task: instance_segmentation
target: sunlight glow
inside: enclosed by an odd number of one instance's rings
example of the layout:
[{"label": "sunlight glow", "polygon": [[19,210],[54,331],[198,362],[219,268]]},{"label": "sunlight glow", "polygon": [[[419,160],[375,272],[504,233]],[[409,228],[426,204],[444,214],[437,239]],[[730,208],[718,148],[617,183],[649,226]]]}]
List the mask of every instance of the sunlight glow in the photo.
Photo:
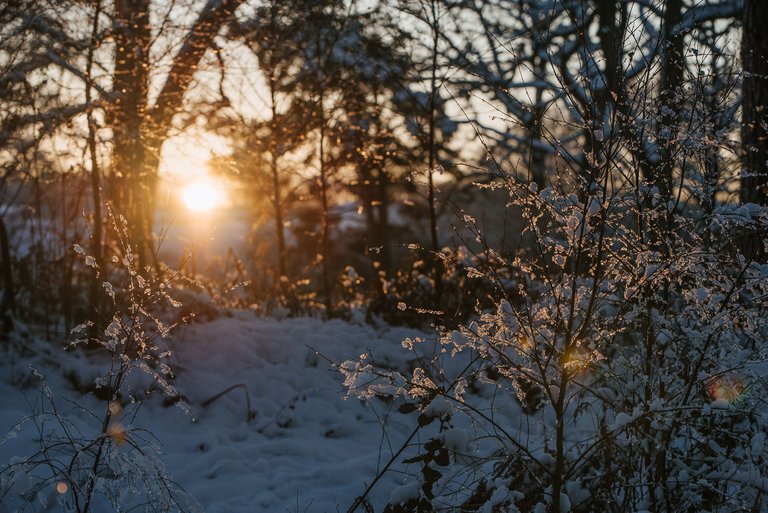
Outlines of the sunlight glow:
[{"label": "sunlight glow", "polygon": [[209,211],[221,205],[224,200],[223,190],[216,184],[208,179],[199,179],[185,186],[182,191],[182,200],[186,207],[191,210],[197,212],[204,212]]}]

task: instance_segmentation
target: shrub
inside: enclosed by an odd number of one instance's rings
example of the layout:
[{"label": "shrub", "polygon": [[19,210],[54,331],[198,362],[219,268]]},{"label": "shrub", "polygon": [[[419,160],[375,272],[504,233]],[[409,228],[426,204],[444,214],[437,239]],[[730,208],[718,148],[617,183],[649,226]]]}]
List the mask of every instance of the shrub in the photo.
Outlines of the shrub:
[{"label": "shrub", "polygon": [[[126,511],[139,507],[147,511],[187,511],[194,508],[165,471],[158,457],[159,450],[151,434],[133,426],[144,396],[131,388],[131,381],[144,380],[140,389],[159,389],[183,407],[171,382],[172,372],[167,362],[171,352],[161,342],[181,320],[167,324],[160,319],[163,309],[178,309],[181,305],[171,297],[172,274],[139,268],[135,256],[125,238],[125,225],[121,218],[122,227],[116,227],[123,257],[113,257],[114,275],[122,278],[120,283],[105,281],[102,286],[114,313],[91,338],[93,320],[76,327],[72,336],[79,337],[70,344],[70,351],[81,350],[78,346],[86,342],[99,350],[89,349],[89,360],[103,362],[103,369],[89,388],[101,407],[94,410],[73,402],[83,415],[66,414],[41,374],[34,372],[39,381],[39,400],[35,403],[33,412],[23,423],[31,424],[37,433],[38,451],[25,458],[18,458],[0,470],[0,498],[4,504],[19,511],[34,511],[47,508],[51,500],[57,500],[64,508],[81,513],[103,510]],[[101,273],[94,259],[76,244],[74,249],[93,273]],[[80,359],[74,364],[83,367],[86,360]],[[82,367],[76,372],[87,372]]]}]

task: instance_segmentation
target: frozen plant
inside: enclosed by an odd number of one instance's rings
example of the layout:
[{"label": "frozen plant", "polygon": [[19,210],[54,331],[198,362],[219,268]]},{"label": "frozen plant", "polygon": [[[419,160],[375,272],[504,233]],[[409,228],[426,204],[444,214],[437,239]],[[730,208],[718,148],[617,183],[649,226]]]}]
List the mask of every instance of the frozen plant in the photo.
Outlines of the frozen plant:
[{"label": "frozen plant", "polygon": [[[409,372],[376,367],[368,355],[341,365],[350,393],[366,399],[373,396],[401,398],[400,412],[418,412],[420,427],[439,419],[441,426],[406,463],[421,465],[420,487],[400,505],[392,504],[392,511],[460,507],[466,510],[559,512],[576,511],[732,511],[765,509],[768,486],[765,445],[767,412],[764,398],[766,349],[762,343],[768,331],[763,300],[768,292],[767,267],[728,242],[729,234],[752,230],[763,232],[768,224],[766,209],[757,207],[749,215],[740,208],[723,206],[703,219],[687,212],[670,213],[665,202],[654,201],[657,193],[643,183],[599,186],[607,181],[598,175],[580,191],[568,192],[549,187],[541,191],[512,177],[506,182],[515,205],[521,208],[536,247],[507,258],[496,252],[494,260],[526,277],[497,297],[496,308],[479,311],[474,321],[442,333],[433,357]],[[430,353],[422,341],[405,340],[406,349]],[[666,229],[670,215],[675,229]]]},{"label": "frozen plant", "polygon": [[[93,395],[101,405],[88,409],[86,401],[67,401],[75,412],[63,413],[59,402],[40,373],[34,372],[40,381],[38,401],[32,414],[22,422],[35,426],[38,449],[35,454],[14,460],[0,470],[0,501],[14,511],[49,511],[54,508],[81,513],[92,511],[190,511],[196,508],[166,472],[158,456],[159,449],[152,434],[134,426],[143,398],[131,388],[131,380],[142,382],[144,389],[158,388],[174,401],[178,401],[178,394],[170,382],[172,372],[168,364],[170,354],[161,341],[184,319],[168,324],[160,319],[161,309],[177,309],[182,305],[171,297],[171,275],[154,272],[149,268],[139,268],[137,259],[126,239],[125,221],[121,217],[114,225],[123,255],[112,257],[113,275],[119,276],[120,282],[103,281],[103,290],[114,312],[101,330],[92,331],[92,320],[72,329],[72,336],[77,338],[70,345],[70,350],[83,343],[99,346],[96,351],[90,351],[89,357],[104,364],[103,371],[93,382]],[[104,272],[79,244],[73,248],[98,277]]]}]

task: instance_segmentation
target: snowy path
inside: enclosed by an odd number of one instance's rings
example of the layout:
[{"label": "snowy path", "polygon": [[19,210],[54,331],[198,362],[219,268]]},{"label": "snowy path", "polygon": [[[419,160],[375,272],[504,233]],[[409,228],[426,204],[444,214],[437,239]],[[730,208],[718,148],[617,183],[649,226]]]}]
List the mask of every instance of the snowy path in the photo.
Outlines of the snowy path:
[{"label": "snowy path", "polygon": [[[393,414],[387,432],[389,440],[383,440],[379,415],[386,415],[386,406],[379,402],[376,411],[354,399],[345,400],[341,376],[324,360],[315,355],[309,346],[335,362],[353,358],[372,347],[378,360],[401,361],[406,355],[399,342],[414,332],[396,328],[381,334],[369,327],[352,325],[339,321],[324,322],[313,319],[270,320],[258,318],[248,312],[236,312],[230,317],[222,317],[209,323],[189,325],[177,334],[172,362],[177,374],[173,384],[188,400],[193,414],[185,414],[180,408],[164,406],[161,396],[147,401],[132,424],[150,431],[159,440],[168,472],[208,513],[271,512],[344,512],[409,433],[411,418]],[[28,410],[23,395],[3,384],[0,414],[0,430],[9,427]],[[372,493],[373,504],[382,505],[398,482],[393,473]],[[35,450],[20,439],[0,447],[0,459]],[[203,402],[235,384],[239,386],[204,407]],[[247,422],[246,388],[255,418]],[[93,369],[81,361],[83,374]],[[85,403],[98,404],[93,398],[85,398]]]}]

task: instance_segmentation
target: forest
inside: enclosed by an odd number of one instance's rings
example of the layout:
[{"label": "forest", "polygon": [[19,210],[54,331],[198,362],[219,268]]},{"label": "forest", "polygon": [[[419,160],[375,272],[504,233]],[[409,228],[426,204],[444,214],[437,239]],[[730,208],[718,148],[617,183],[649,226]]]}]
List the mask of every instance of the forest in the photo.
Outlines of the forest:
[{"label": "forest", "polygon": [[719,513],[768,511],[768,35],[766,0],[1,0],[0,22],[0,512],[246,512]]}]

